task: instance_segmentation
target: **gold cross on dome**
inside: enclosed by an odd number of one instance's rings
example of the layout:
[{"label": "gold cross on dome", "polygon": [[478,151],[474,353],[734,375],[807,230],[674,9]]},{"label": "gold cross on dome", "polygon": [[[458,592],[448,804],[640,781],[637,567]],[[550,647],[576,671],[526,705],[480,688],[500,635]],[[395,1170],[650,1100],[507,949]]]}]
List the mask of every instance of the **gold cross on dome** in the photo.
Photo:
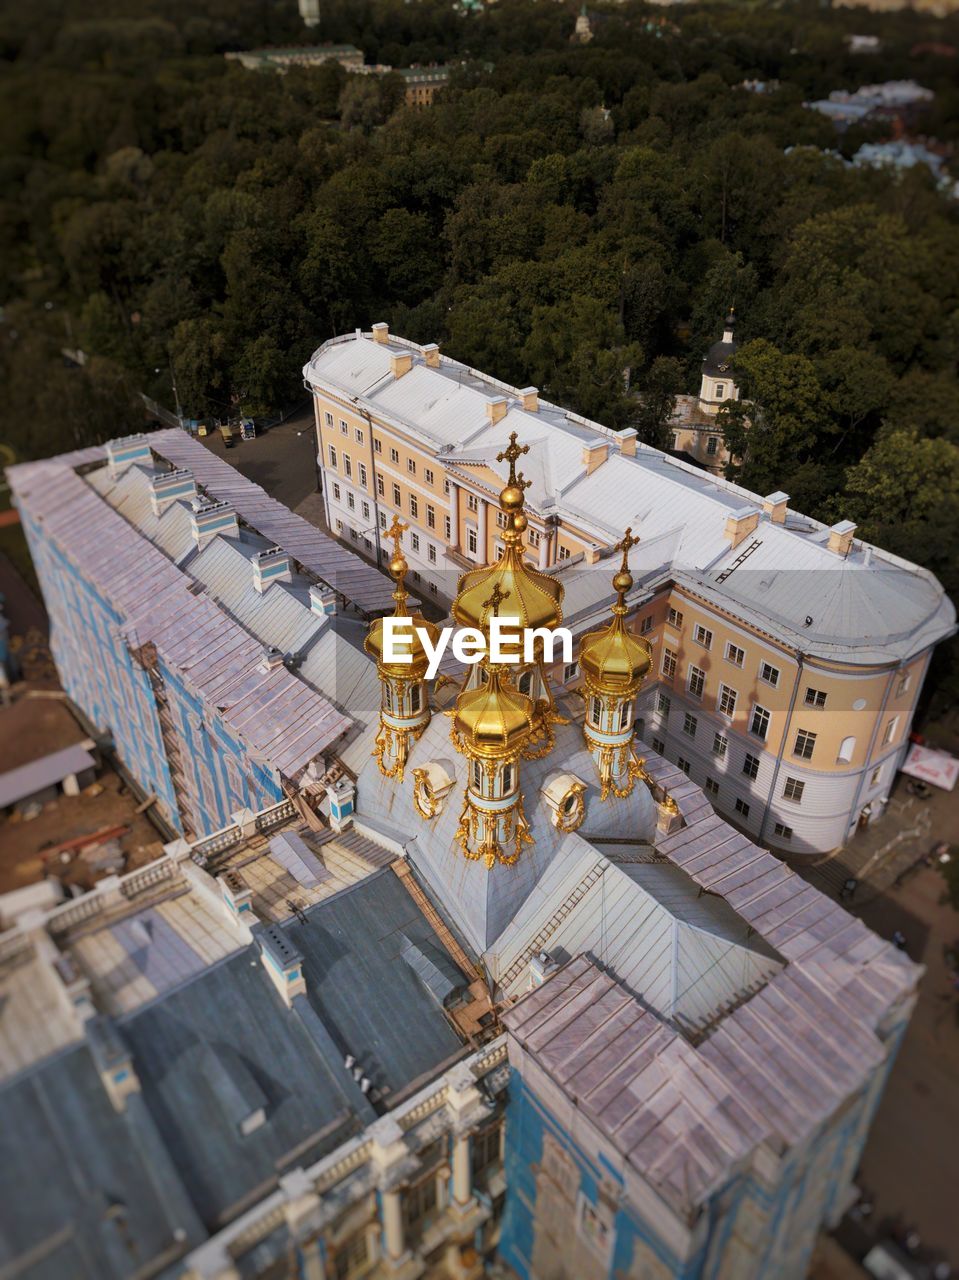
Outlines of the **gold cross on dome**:
[{"label": "gold cross on dome", "polygon": [[395,514],[390,528],[386,532],[386,536],[393,539],[396,552],[401,553],[401,546],[402,534],[408,530],[409,526],[402,521]]},{"label": "gold cross on dome", "polygon": [[629,552],[634,546],[639,544],[640,540],[638,536],[633,537],[631,527],[627,527],[624,533],[623,539],[614,548],[614,550],[621,552],[623,557],[622,562],[622,570],[628,570],[628,556]]},{"label": "gold cross on dome", "polygon": [[529,445],[519,446],[517,442],[517,435],[515,431],[510,434],[508,447],[503,451],[497,454],[497,461],[508,460],[510,468],[509,485],[517,484],[516,463],[520,456],[529,452]]},{"label": "gold cross on dome", "polygon": [[511,595],[511,591],[503,591],[498,581],[494,586],[489,598],[483,602],[483,606],[484,610],[491,610],[494,616],[498,616],[499,605]]}]

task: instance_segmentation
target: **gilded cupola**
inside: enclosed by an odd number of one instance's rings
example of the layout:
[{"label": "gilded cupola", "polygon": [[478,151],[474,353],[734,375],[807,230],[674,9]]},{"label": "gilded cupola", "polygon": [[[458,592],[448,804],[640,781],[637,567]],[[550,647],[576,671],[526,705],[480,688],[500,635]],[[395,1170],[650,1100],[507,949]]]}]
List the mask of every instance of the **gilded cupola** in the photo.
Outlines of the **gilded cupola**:
[{"label": "gilded cupola", "polygon": [[491,595],[497,589],[501,600],[508,600],[508,616],[519,620],[520,628],[554,628],[562,622],[563,586],[553,578],[524,563],[524,536],[528,523],[524,508],[524,491],[529,485],[516,470],[517,459],[529,451],[529,445],[519,446],[514,432],[506,449],[497,455],[497,461],[509,461],[509,480],[500,494],[500,507],[506,518],[506,525],[502,534],[503,552],[495,563],[467,571],[460,577],[457,595],[452,607],[452,614],[458,625],[475,628],[487,635]]},{"label": "gilded cupola", "polygon": [[618,596],[612,607],[612,620],[604,630],[587,634],[581,641],[579,658],[586,704],[586,715],[583,730],[585,740],[599,770],[602,800],[611,795],[624,797],[630,794],[636,777],[642,776],[642,762],[635,759],[633,752],[634,725],[633,716],[635,698],[652,665],[651,652],[647,642],[631,633],[625,625],[626,595],[634,583],[628,568],[628,553],[638,542],[628,528],[618,548],[622,553],[622,564],[611,582]]},{"label": "gilded cupola", "polygon": [[407,662],[388,661],[386,654],[384,618],[373,619],[363,646],[376,661],[381,687],[380,725],[373,752],[384,775],[402,779],[411,740],[419,737],[429,722],[431,714],[425,683],[429,659],[421,637],[424,632],[435,646],[440,630],[418,612],[409,614],[405,581],[408,565],[402,551],[402,535],[408,527],[396,517],[386,535],[394,540],[394,548],[388,569],[395,582],[393,618],[403,620],[406,625],[394,636],[394,649],[409,653]]},{"label": "gilded cupola", "polygon": [[534,706],[530,698],[514,689],[509,683],[506,668],[500,665],[486,665],[487,680],[459,695],[454,711],[453,726],[463,753],[480,758],[494,760],[519,754],[533,730]]}]

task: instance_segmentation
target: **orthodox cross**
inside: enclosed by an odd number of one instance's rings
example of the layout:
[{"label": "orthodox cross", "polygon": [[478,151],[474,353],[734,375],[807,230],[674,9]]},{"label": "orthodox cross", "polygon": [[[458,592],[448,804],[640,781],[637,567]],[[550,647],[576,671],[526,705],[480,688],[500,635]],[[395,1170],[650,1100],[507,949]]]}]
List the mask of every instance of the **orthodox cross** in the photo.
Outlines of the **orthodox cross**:
[{"label": "orthodox cross", "polygon": [[483,602],[483,609],[489,611],[491,610],[494,616],[498,616],[499,605],[511,595],[511,591],[503,591],[498,581],[494,586],[489,598]]},{"label": "orthodox cross", "polygon": [[[510,466],[509,485],[517,485],[516,463],[520,456],[529,452],[529,445],[519,446],[517,442],[517,435],[515,431],[510,434],[508,447],[503,451],[497,454],[497,461],[508,460]],[[528,484],[523,486],[528,487]]]},{"label": "orthodox cross", "polygon": [[387,537],[393,539],[396,553],[401,555],[401,544],[402,534],[408,530],[409,526],[400,520],[398,516],[394,515],[392,523],[389,529],[385,531]]},{"label": "orthodox cross", "polygon": [[628,571],[628,556],[629,552],[634,546],[639,544],[640,540],[638,536],[634,537],[631,536],[632,532],[631,527],[626,527],[622,541],[615,546],[613,550],[622,552],[622,571]]}]

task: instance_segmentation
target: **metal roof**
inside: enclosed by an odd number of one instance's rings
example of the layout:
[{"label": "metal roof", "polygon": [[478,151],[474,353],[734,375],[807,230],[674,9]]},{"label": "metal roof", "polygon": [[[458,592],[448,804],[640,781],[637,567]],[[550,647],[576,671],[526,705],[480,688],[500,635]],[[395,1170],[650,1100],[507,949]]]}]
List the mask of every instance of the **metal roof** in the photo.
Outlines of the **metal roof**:
[{"label": "metal roof", "polygon": [[109,506],[74,471],[53,460],[39,467],[9,469],[18,503],[40,523],[61,552],[116,610],[132,648],[151,641],[168,665],[197,690],[198,695],[267,762],[287,777],[294,777],[347,730],[351,722],[328,701],[285,668],[263,669],[263,647],[211,600],[190,590],[191,580]]},{"label": "metal roof", "polygon": [[0,809],[14,804],[63,781],[69,775],[74,775],[95,768],[96,761],[89,751],[80,744],[74,744],[0,775]]},{"label": "metal roof", "polygon": [[240,517],[270,541],[281,547],[318,578],[352,602],[363,613],[374,614],[392,607],[391,584],[387,578],[334,539],[268,496],[262,488],[244,477],[232,466],[180,429],[170,428],[153,433],[149,438],[152,451],[177,466],[191,470],[199,484],[217,499],[230,502]]}]

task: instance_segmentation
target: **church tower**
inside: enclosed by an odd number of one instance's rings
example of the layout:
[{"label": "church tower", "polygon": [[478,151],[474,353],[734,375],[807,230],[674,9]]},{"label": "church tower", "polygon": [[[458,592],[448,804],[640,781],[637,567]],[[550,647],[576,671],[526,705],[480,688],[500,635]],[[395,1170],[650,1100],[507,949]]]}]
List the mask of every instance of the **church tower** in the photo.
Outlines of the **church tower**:
[{"label": "church tower", "polygon": [[398,646],[409,632],[409,662],[387,662],[384,651],[384,619],[378,617],[370,625],[363,648],[376,660],[381,687],[380,728],[375,741],[374,751],[382,774],[402,780],[411,741],[421,735],[430,721],[431,715],[425,680],[429,659],[416,628],[425,629],[433,645],[438,641],[438,628],[417,612],[410,616],[405,581],[408,564],[402,552],[402,534],[409,527],[395,517],[386,535],[394,540],[394,549],[388,569],[397,586],[392,595],[396,605],[392,616],[404,620],[407,625],[395,639]]},{"label": "church tower", "polygon": [[622,564],[612,581],[618,599],[612,607],[612,620],[604,630],[587,634],[581,641],[579,660],[584,679],[586,714],[583,731],[586,743],[598,767],[603,801],[611,794],[621,798],[630,794],[635,780],[641,773],[641,766],[633,754],[634,724],[633,716],[635,699],[652,663],[649,643],[632,634],[625,626],[626,596],[634,583],[628,568],[628,553],[639,542],[627,527],[623,540],[616,549],[622,551]]},{"label": "church tower", "polygon": [[736,317],[734,307],[730,307],[725,321],[721,340],[711,345],[703,361],[699,406],[705,414],[716,415],[723,401],[739,399],[740,394],[731,371],[731,361],[739,345],[735,338]]},{"label": "church tower", "polygon": [[[451,614],[460,626],[475,628],[484,634],[489,646],[489,619],[493,614],[517,620],[518,630],[553,629],[562,623],[563,587],[554,578],[531,567],[525,562],[523,535],[529,524],[524,509],[524,493],[529,484],[516,469],[518,459],[529,450],[529,445],[519,446],[513,431],[508,447],[497,455],[497,461],[509,461],[509,480],[500,495],[501,509],[506,517],[506,527],[502,533],[503,551],[496,563],[467,571],[460,578]],[[532,700],[534,710],[532,733],[523,753],[528,759],[546,755],[554,742],[552,725],[561,721],[545,671],[542,640],[535,644],[535,659],[531,664],[510,663],[511,679],[517,690]],[[465,688],[486,677],[482,666],[471,667]]]}]

